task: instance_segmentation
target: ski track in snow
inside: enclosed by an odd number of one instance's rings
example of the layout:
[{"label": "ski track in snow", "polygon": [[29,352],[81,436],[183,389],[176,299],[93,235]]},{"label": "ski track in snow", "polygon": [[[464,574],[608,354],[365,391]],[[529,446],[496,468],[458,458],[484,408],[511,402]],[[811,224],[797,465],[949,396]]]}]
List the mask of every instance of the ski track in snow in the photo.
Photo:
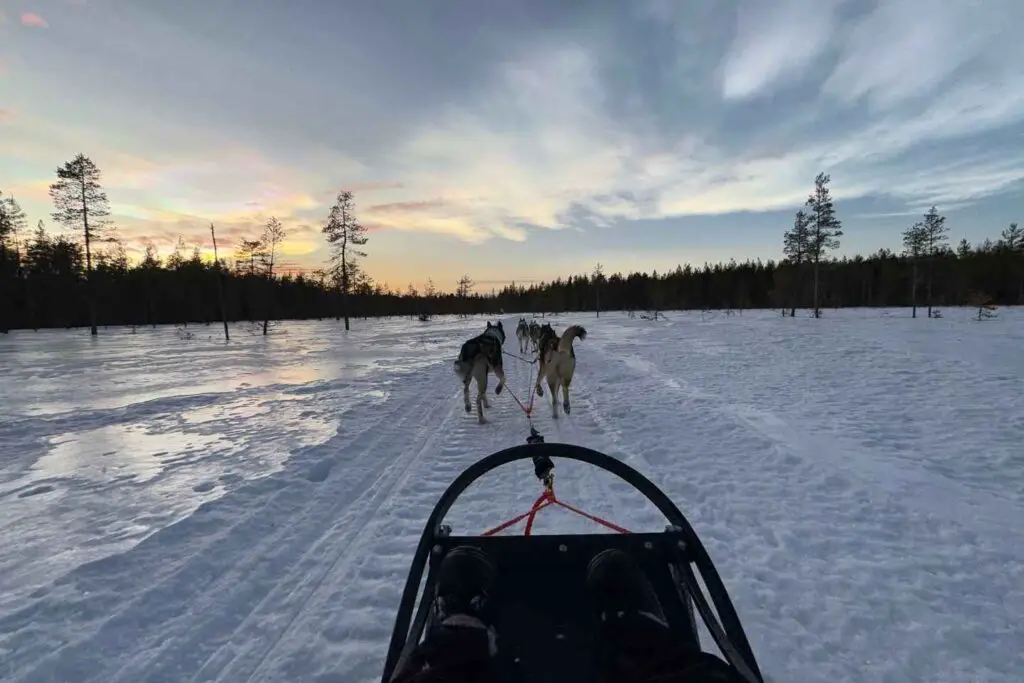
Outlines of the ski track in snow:
[{"label": "ski track in snow", "polygon": [[[477,320],[357,322],[347,342],[330,324],[289,324],[278,338],[233,340],[231,348],[200,340],[162,356],[152,352],[168,335],[103,339],[94,345],[46,332],[39,347],[12,346],[38,337],[18,332],[0,344],[0,358],[13,358],[21,400],[1,395],[0,543],[18,551],[0,560],[0,679],[17,681],[361,683],[378,680],[404,578],[430,509],[453,478],[479,457],[525,440],[528,422],[509,395],[495,396],[491,377],[487,426],[466,413],[450,364],[460,344],[485,326]],[[579,364],[571,395],[573,414],[552,420],[548,388],[534,400],[534,422],[547,439],[589,446],[620,458],[659,484],[690,519],[720,570],[765,673],[774,681],[1010,682],[1024,669],[1024,459],[1021,454],[1024,314],[1004,308],[1000,320],[974,326],[953,308],[943,320],[908,321],[883,311],[828,312],[821,322],[756,311],[740,316],[670,313],[668,321],[627,320],[622,314],[554,317],[555,327],[583,323],[591,334],[575,343]],[[557,462],[558,497],[636,530],[660,530],[664,520],[639,494],[609,474],[572,462]],[[467,491],[448,515],[456,533],[476,533],[527,509],[540,491],[529,462],[490,473]],[[594,524],[555,507],[538,515],[537,532],[586,533]],[[529,401],[535,366],[505,357],[509,389]],[[507,317],[507,351],[516,352],[515,317]],[[81,361],[99,357],[99,369],[89,375]]]}]

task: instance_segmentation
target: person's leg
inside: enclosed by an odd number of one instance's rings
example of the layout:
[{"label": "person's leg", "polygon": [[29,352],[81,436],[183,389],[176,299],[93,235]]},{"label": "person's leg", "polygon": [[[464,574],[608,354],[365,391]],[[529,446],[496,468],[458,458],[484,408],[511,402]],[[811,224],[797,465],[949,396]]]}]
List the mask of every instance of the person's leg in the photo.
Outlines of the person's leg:
[{"label": "person's leg", "polygon": [[428,633],[407,664],[391,678],[392,683],[496,683],[499,679],[493,662],[496,649],[495,636],[487,615],[487,599],[495,570],[488,557],[477,548],[463,546],[451,550],[442,561],[439,571],[436,597],[438,610],[436,626]]},{"label": "person's leg", "polygon": [[590,563],[586,577],[588,588],[596,604],[600,622],[596,649],[599,683],[736,683],[741,680],[728,664],[711,654],[702,652],[695,644],[679,640],[670,630],[655,592],[649,581],[631,557],[622,551],[611,549],[599,553]]}]

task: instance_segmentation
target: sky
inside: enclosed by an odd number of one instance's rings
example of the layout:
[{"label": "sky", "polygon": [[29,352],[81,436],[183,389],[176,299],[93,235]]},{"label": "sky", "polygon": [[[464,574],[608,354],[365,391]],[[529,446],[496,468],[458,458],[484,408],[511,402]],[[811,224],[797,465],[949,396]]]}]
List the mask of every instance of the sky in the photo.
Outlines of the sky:
[{"label": "sky", "polygon": [[58,167],[81,151],[99,164],[117,232],[135,257],[150,240],[165,257],[179,240],[209,250],[211,221],[226,252],[276,215],[289,233],[283,250],[289,269],[323,268],[330,254],[319,230],[339,190],[354,191],[358,219],[370,230],[364,267],[376,280],[398,290],[431,279],[440,290],[452,290],[463,273],[481,290],[587,272],[600,262],[606,273],[673,269],[677,264],[781,258],[782,237],[822,171],[828,173],[844,233],[838,255],[900,248],[900,233],[934,204],[947,218],[951,241],[992,239],[1024,210],[1024,1],[1002,0],[500,0],[0,0],[0,190],[19,199],[33,227],[41,217],[53,231],[48,190]]}]

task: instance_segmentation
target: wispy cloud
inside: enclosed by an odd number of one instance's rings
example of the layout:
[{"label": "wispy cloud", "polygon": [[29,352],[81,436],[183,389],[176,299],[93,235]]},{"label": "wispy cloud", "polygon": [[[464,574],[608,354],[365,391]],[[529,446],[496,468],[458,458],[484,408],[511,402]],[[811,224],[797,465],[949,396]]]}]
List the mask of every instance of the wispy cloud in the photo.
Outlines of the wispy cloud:
[{"label": "wispy cloud", "polygon": [[[479,199],[462,218],[451,217],[437,228],[476,243],[511,231],[519,238],[524,228],[565,228],[587,215],[592,225],[614,225],[616,221],[776,210],[801,204],[818,170],[832,171],[839,198],[885,195],[917,205],[939,201],[971,202],[1004,192],[1024,177],[1024,155],[1018,152],[1007,159],[976,159],[972,164],[930,164],[925,175],[908,171],[900,156],[937,145],[955,146],[965,140],[1024,121],[1024,60],[1008,26],[995,15],[973,22],[966,4],[931,3],[924,30],[912,27],[920,4],[902,0],[884,0],[853,23],[839,24],[840,3],[787,0],[768,9],[742,4],[733,45],[720,62],[722,97],[727,101],[759,96],[769,98],[801,78],[823,82],[825,96],[796,103],[818,113],[806,136],[789,130],[790,140],[755,139],[746,149],[730,149],[727,130],[715,136],[678,135],[653,152],[646,139],[629,134],[606,115],[609,93],[600,81],[602,46],[537,49],[505,68],[475,102],[452,108],[437,123],[427,127],[400,153],[408,161],[402,171],[425,188],[443,182]],[[908,31],[912,43],[919,30],[938,38],[912,62],[896,31]],[[867,96],[879,114],[865,116],[857,101]],[[958,31],[966,38],[952,50],[946,45]],[[429,178],[416,175],[415,166],[432,168]],[[942,96],[921,100],[942,86]],[[834,70],[821,70],[819,62],[835,64]],[[827,129],[829,119],[846,125]]]},{"label": "wispy cloud", "polygon": [[22,12],[20,16],[20,21],[23,26],[34,28],[47,28],[50,26],[43,17],[33,12]]},{"label": "wispy cloud", "polygon": [[447,202],[442,199],[435,199],[431,200],[419,200],[381,204],[370,206],[367,210],[368,213],[400,213],[415,212],[435,209],[446,206]]},{"label": "wispy cloud", "polygon": [[788,80],[807,76],[808,67],[827,49],[835,27],[835,13],[842,0],[783,0],[779,2],[741,3],[737,11],[737,30],[731,47],[721,65],[722,93],[727,100],[740,100],[763,94],[770,88],[786,85]]}]

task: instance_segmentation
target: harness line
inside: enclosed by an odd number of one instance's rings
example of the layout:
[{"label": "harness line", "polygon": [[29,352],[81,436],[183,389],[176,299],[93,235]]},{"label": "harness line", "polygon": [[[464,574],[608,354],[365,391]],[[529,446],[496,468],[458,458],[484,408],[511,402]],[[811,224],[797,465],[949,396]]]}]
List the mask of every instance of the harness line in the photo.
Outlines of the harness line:
[{"label": "harness line", "polygon": [[[556,497],[554,490],[554,465],[547,456],[534,456],[535,475],[543,482],[544,491],[535,501],[529,510],[483,533],[483,536],[491,536],[521,521],[526,518],[524,535],[530,536],[537,513],[546,507],[557,505],[619,533],[626,534],[632,533],[625,528],[563,502]],[[543,443],[544,439],[537,431],[532,421],[532,410],[536,393],[532,388],[533,372],[531,368],[530,376],[531,384],[527,386],[531,397],[526,405],[518,398],[511,388],[507,388],[509,393],[523,412],[530,426],[531,436],[527,438],[527,443]],[[531,365],[537,364],[541,356],[530,360],[503,350],[503,353]]]}]

